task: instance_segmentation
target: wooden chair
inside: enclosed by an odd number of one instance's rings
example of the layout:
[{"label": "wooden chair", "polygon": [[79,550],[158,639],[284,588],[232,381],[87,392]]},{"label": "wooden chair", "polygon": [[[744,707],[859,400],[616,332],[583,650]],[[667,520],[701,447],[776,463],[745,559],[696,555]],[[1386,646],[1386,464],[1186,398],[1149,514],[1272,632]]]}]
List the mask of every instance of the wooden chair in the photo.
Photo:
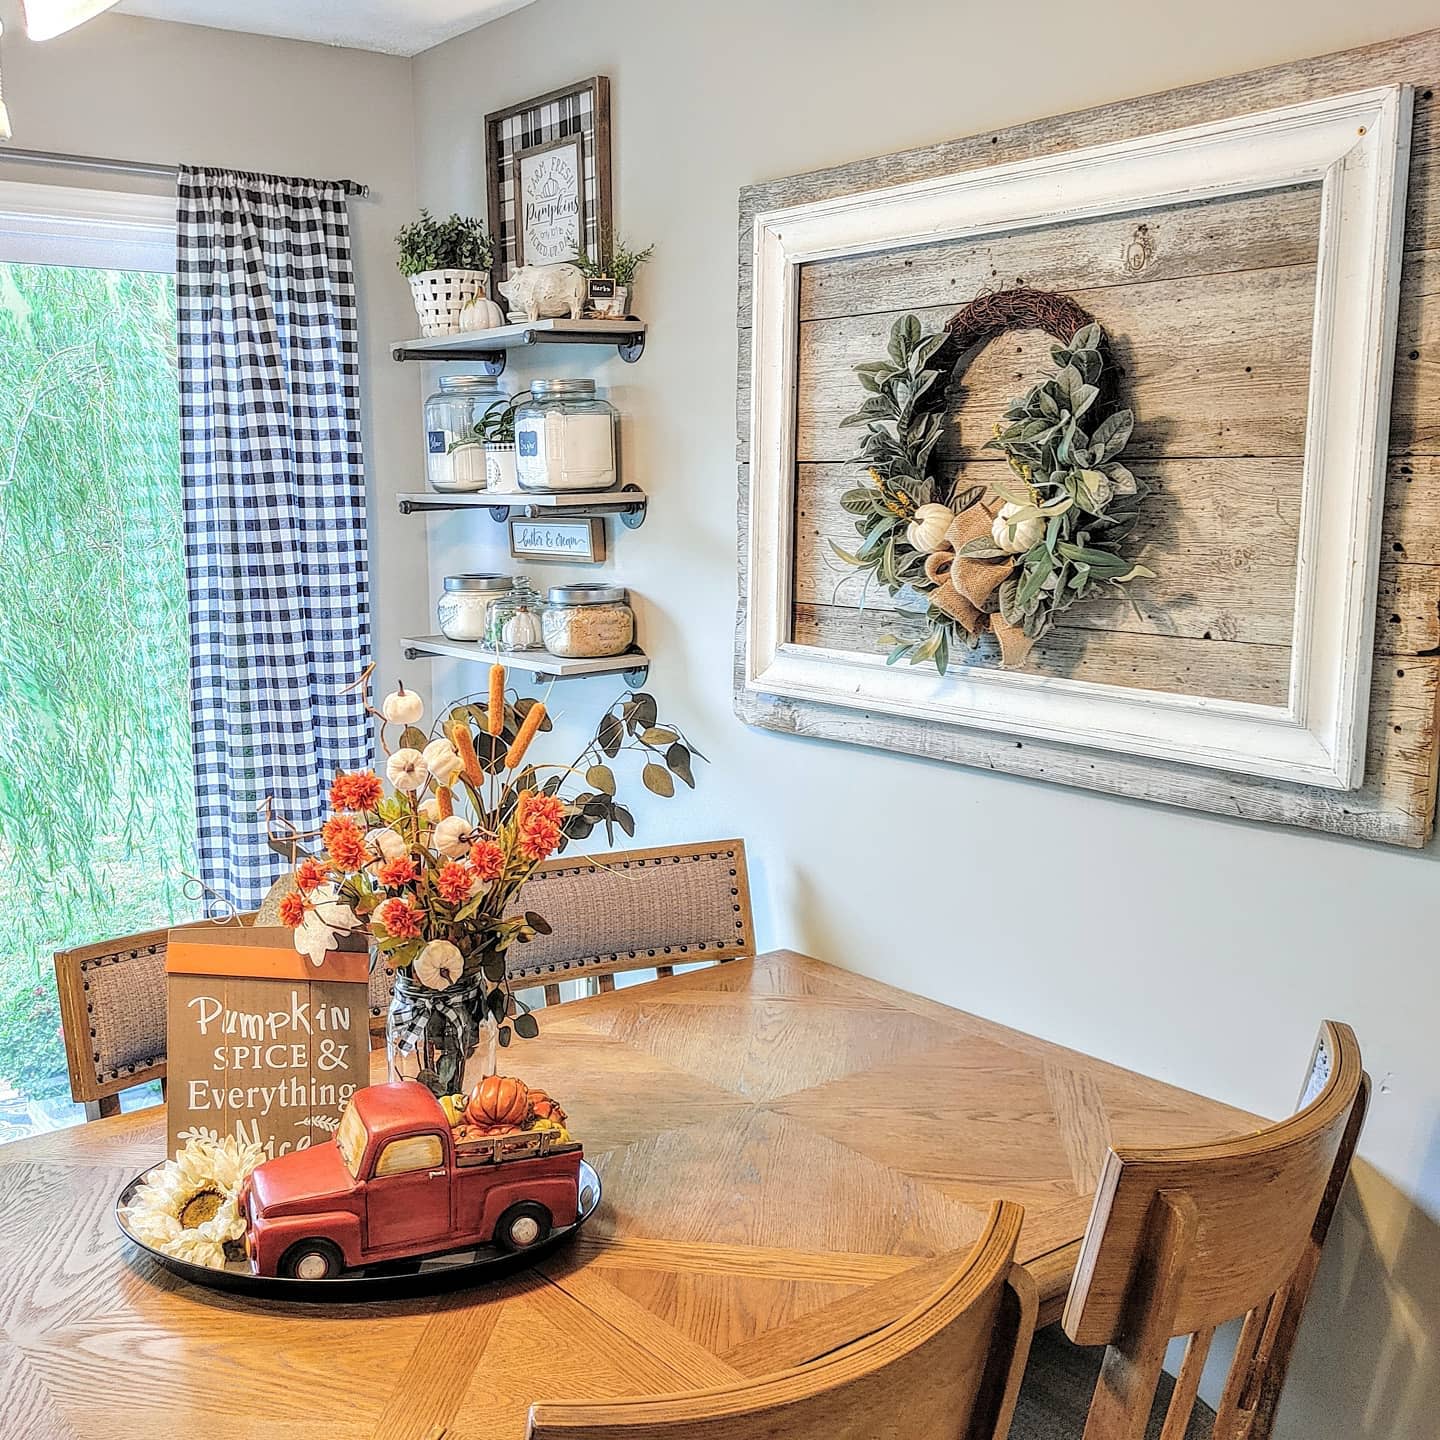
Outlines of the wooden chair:
[{"label": "wooden chair", "polygon": [[[1084,1430],[1085,1440],[1142,1440],[1150,1423],[1167,1345],[1173,1336],[1187,1336],[1184,1356],[1161,1431],[1162,1440],[1181,1440],[1190,1425],[1201,1374],[1217,1326],[1244,1316],[1241,1334],[1213,1426],[1214,1440],[1265,1440],[1269,1436],[1298,1326],[1366,1112],[1370,1087],[1355,1036],[1347,1025],[1324,1023],[1296,1115],[1244,1138],[1206,1145],[1109,1151],[1061,1324],[1076,1345],[1106,1347]],[[1035,1433],[1058,1434],[1052,1426],[1036,1425]]]},{"label": "wooden chair", "polygon": [[909,1314],[868,1336],[783,1373],[730,1387],[638,1400],[599,1402],[540,1402],[531,1407],[527,1436],[536,1440],[794,1440],[1005,1440],[1037,1313],[1037,1295],[1032,1279],[1012,1261],[1023,1218],[1023,1208],[1007,1202],[992,1207],[984,1233],[958,1271]]}]

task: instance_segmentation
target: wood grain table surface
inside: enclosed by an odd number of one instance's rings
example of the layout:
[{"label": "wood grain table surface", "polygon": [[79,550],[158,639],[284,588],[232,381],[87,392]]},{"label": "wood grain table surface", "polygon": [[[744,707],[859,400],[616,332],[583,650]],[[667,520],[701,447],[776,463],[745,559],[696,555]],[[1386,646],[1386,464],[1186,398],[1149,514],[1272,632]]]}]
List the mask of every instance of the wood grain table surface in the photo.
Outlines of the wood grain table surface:
[{"label": "wood grain table surface", "polygon": [[1027,1207],[1020,1255],[1042,1290],[1042,1321],[1057,1319],[1108,1144],[1195,1141],[1247,1132],[1260,1122],[1237,1110],[791,952],[777,952],[577,1001],[543,1012],[541,1037],[505,1053],[505,1065],[560,1098],[604,1183],[604,1202],[575,1243],[517,1278],[437,1298],[336,1307],[254,1302],[190,1286],[149,1262],[116,1232],[111,1209],[121,1184],[163,1155],[165,1124],[158,1107],[0,1147],[0,1433],[8,1440],[169,1440],[173,1437],[357,1440],[521,1439],[532,1399],[647,1395],[726,1383],[793,1365],[886,1323],[931,1287],[976,1237],[990,1201],[1007,1197]]}]

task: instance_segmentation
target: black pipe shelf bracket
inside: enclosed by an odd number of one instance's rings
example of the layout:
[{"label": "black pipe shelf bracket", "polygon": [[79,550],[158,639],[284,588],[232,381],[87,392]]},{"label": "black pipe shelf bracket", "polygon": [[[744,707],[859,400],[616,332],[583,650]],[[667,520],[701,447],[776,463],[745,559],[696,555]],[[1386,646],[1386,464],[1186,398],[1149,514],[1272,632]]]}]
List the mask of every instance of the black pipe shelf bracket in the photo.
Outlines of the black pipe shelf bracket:
[{"label": "black pipe shelf bracket", "polygon": [[519,495],[484,491],[447,493],[433,491],[404,493],[396,497],[400,514],[481,509],[488,511],[492,520],[501,525],[512,518],[537,519],[545,516],[583,518],[615,515],[625,527],[634,530],[643,525],[648,509],[648,497],[637,485],[625,485],[618,490],[606,491]]},{"label": "black pipe shelf bracket", "polygon": [[393,360],[441,362],[462,360],[475,365],[486,374],[496,378],[505,370],[508,350],[541,345],[592,345],[614,346],[622,362],[636,363],[645,350],[647,327],[643,321],[629,318],[622,320],[575,320],[553,319],[521,322],[487,330],[457,333],[395,342],[391,347]]}]

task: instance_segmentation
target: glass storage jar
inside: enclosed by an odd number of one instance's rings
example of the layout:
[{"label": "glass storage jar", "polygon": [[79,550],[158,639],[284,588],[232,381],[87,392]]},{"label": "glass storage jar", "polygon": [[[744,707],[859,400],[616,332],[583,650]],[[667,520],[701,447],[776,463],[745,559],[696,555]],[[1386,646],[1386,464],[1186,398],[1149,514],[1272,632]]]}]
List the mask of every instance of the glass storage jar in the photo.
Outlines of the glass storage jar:
[{"label": "glass storage jar", "polygon": [[593,379],[541,379],[532,384],[531,397],[516,410],[515,425],[518,482],[522,490],[543,493],[609,490],[617,485],[616,448],[618,414],[610,404],[596,396]]},{"label": "glass storage jar", "polygon": [[595,658],[619,655],[630,649],[634,639],[634,616],[624,588],[597,583],[583,583],[549,588],[542,620],[544,644],[547,651],[560,658]]},{"label": "glass storage jar", "polygon": [[542,618],[543,601],[524,576],[515,576],[512,590],[495,601],[490,612],[488,642],[500,650],[521,652],[544,649]]},{"label": "glass storage jar", "polygon": [[487,488],[486,454],[475,427],[490,405],[510,398],[496,377],[468,374],[441,376],[438,390],[426,398],[424,405],[427,456],[426,465],[427,481],[432,489],[441,492],[475,491]]},{"label": "glass storage jar", "polygon": [[443,592],[437,603],[437,618],[441,632],[449,639],[460,641],[484,641],[487,637],[491,608],[497,600],[512,589],[513,577],[496,574],[472,573],[444,577]]}]

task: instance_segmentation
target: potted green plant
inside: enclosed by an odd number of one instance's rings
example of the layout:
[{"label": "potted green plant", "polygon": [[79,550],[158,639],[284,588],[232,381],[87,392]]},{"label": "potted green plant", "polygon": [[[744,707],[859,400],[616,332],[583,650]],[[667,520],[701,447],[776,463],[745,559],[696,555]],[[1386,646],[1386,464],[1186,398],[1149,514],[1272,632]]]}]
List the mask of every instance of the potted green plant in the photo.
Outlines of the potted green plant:
[{"label": "potted green plant", "polygon": [[486,280],[493,253],[491,241],[479,220],[454,213],[447,219],[437,221],[427,209],[422,209],[417,219],[402,227],[397,236],[397,265],[409,280],[423,336],[458,333],[461,328],[461,311],[467,303],[485,294]]},{"label": "potted green plant", "polygon": [[614,244],[608,265],[592,260],[583,252],[574,263],[589,280],[607,279],[613,282],[613,292],[607,296],[591,295],[590,307],[594,314],[603,318],[624,319],[630,314],[630,300],[639,267],[650,259],[655,247],[651,245],[642,250],[632,250],[623,238]]},{"label": "potted green plant", "polygon": [[485,490],[500,493],[518,493],[515,441],[515,411],[531,396],[526,392],[492,402],[476,421],[471,434],[451,443],[450,452],[480,448],[484,454]]}]

